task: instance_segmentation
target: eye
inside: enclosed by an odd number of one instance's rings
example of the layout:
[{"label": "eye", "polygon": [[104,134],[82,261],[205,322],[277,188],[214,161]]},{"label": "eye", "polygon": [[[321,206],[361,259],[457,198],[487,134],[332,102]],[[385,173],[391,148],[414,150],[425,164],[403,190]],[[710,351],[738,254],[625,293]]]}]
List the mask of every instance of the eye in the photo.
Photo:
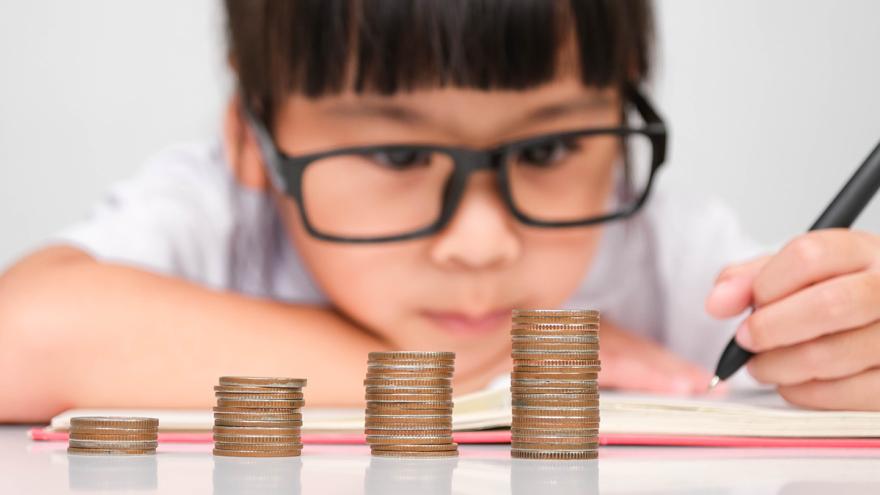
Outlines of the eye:
[{"label": "eye", "polygon": [[519,150],[516,157],[517,161],[527,165],[538,166],[546,166],[551,165],[566,158],[569,153],[577,149],[577,145],[569,140],[557,139],[547,141],[530,145]]},{"label": "eye", "polygon": [[411,149],[401,149],[399,150],[390,150],[377,152],[371,155],[372,159],[381,164],[394,169],[405,169],[417,166],[426,166],[430,164],[431,158],[431,153],[427,151]]}]

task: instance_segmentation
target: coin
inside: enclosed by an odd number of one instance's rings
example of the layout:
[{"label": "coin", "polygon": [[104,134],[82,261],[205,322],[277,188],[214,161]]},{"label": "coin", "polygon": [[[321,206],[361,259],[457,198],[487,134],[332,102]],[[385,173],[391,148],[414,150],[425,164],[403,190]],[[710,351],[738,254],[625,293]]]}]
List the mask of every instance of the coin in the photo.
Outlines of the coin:
[{"label": "coin", "polygon": [[212,412],[219,413],[224,413],[267,414],[301,414],[301,408],[256,408],[215,406]]},{"label": "coin", "polygon": [[228,435],[218,434],[214,433],[213,438],[215,442],[246,444],[262,444],[285,443],[301,443],[301,435]]},{"label": "coin", "polygon": [[579,452],[567,451],[539,451],[520,449],[511,449],[511,458],[525,459],[562,460],[592,460],[598,458],[598,452],[594,450],[583,451]]},{"label": "coin", "polygon": [[302,443],[298,440],[294,441],[286,441],[271,443],[250,443],[236,442],[214,441],[214,448],[218,450],[238,450],[261,451],[274,451],[283,450],[302,449]]},{"label": "coin", "polygon": [[453,451],[458,449],[458,444],[453,442],[448,444],[425,444],[421,445],[417,444],[401,445],[388,445],[382,444],[370,446],[373,452],[379,451],[390,452],[396,451],[423,452]]},{"label": "coin", "polygon": [[274,427],[289,428],[302,426],[302,420],[286,421],[288,420],[280,421],[243,420],[233,419],[227,419],[215,418],[214,426],[235,427],[254,427],[259,428]]},{"label": "coin", "polygon": [[549,309],[538,308],[534,309],[513,309],[511,313],[512,319],[528,317],[542,317],[577,318],[592,318],[598,320],[600,317],[600,312],[596,310],[578,309]]},{"label": "coin", "polygon": [[86,448],[68,447],[67,451],[69,454],[86,455],[148,455],[155,454],[156,450],[154,449],[122,449],[90,448]]},{"label": "coin", "polygon": [[216,400],[219,407],[236,407],[262,409],[263,408],[269,409],[278,408],[301,408],[305,405],[304,400],[267,400],[255,401],[240,399],[230,399],[220,398]]},{"label": "coin", "polygon": [[296,457],[301,455],[301,449],[288,449],[273,451],[236,450],[230,450],[216,449],[213,449],[213,455],[217,456],[236,457]]},{"label": "coin", "polygon": [[398,378],[388,377],[386,378],[379,378],[365,379],[363,384],[369,387],[384,387],[388,386],[403,387],[451,387],[453,380],[446,378],[422,378],[422,379],[406,377]]},{"label": "coin", "polygon": [[408,450],[394,451],[372,450],[371,452],[372,456],[383,457],[417,458],[420,457],[424,458],[455,457],[459,454],[456,448],[455,450],[441,451],[412,451]]},{"label": "coin", "polygon": [[259,436],[263,435],[270,436],[281,435],[279,436],[295,435],[299,435],[301,429],[297,427],[287,428],[271,428],[234,427],[218,426],[213,427],[213,434],[226,435],[252,435]]},{"label": "coin", "polygon": [[245,387],[249,386],[277,388],[302,388],[306,386],[308,380],[299,378],[273,377],[240,377],[227,376],[219,378],[219,382],[220,386],[232,386]]},{"label": "coin", "polygon": [[151,441],[157,439],[157,433],[155,432],[150,433],[128,434],[109,434],[103,433],[99,434],[89,433],[85,433],[78,431],[71,431],[69,434],[69,440],[86,440],[109,441]]},{"label": "coin", "polygon": [[110,440],[84,440],[70,439],[67,446],[83,449],[103,449],[126,450],[141,450],[154,449],[160,445],[156,440],[136,440],[126,441],[122,440],[118,441]]},{"label": "coin", "polygon": [[594,437],[598,435],[599,428],[571,428],[559,429],[537,428],[511,427],[511,435],[535,437]]},{"label": "coin", "polygon": [[409,359],[446,359],[451,360],[455,358],[455,352],[441,351],[373,351],[368,354],[368,360],[381,359],[400,359],[404,360]]},{"label": "coin", "polygon": [[447,444],[453,442],[451,434],[433,435],[429,434],[395,435],[378,435],[373,434],[365,436],[367,443],[372,444]]},{"label": "coin", "polygon": [[304,394],[300,392],[296,393],[258,394],[247,393],[243,394],[239,393],[219,392],[215,393],[215,398],[222,399],[257,401],[291,400],[304,400]]},{"label": "coin", "polygon": [[75,417],[71,418],[70,423],[71,429],[90,428],[126,428],[131,429],[135,428],[142,429],[158,429],[159,420],[155,418],[133,417],[102,417],[92,416],[90,417]]}]

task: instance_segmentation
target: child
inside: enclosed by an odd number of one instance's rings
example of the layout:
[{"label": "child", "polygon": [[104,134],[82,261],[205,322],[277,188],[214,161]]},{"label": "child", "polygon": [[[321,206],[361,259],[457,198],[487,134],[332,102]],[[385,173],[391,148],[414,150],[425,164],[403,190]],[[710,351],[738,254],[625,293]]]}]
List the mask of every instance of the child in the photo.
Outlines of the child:
[{"label": "child", "polygon": [[822,408],[880,409],[880,289],[880,239],[864,232],[828,231],[798,237],[777,253],[735,266],[758,253],[723,206],[664,193],[652,180],[665,155],[665,127],[639,89],[649,73],[652,17],[649,3],[641,0],[580,0],[564,1],[227,0],[229,58],[238,86],[229,103],[221,140],[165,150],[135,178],[115,187],[87,222],[75,226],[11,268],[0,280],[0,421],[42,421],[69,407],[207,407],[217,376],[232,374],[308,376],[308,402],[314,405],[359,405],[367,352],[385,349],[456,351],[456,393],[475,391],[510,372],[509,315],[511,308],[594,308],[603,311],[601,386],[671,393],[698,393],[706,387],[710,368],[739,322],[712,320],[703,309],[722,319],[758,308],[737,330],[738,341],[758,353],[748,371],[797,405]]}]

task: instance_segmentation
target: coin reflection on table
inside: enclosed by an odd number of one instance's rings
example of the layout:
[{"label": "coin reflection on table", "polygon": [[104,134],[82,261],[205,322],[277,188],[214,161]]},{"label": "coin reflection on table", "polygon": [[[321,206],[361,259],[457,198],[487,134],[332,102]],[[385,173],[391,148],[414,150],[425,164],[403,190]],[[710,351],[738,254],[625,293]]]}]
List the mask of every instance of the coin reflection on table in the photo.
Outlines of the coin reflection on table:
[{"label": "coin reflection on table", "polygon": [[144,491],[157,489],[157,460],[155,455],[121,456],[98,456],[94,455],[82,456],[67,455],[69,487],[71,491]]},{"label": "coin reflection on table", "polygon": [[599,495],[598,480],[599,469],[597,460],[570,460],[566,461],[546,460],[533,460],[511,459],[511,495],[531,495],[549,493],[556,495],[576,494],[581,495]]},{"label": "coin reflection on table", "polygon": [[452,485],[453,473],[458,463],[458,458],[430,458],[408,459],[372,457],[366,471],[364,485],[366,495],[448,495],[452,493]]},{"label": "coin reflection on table", "polygon": [[298,457],[254,458],[224,457],[215,456],[213,474],[213,495],[222,495],[251,494],[256,493],[269,495],[274,494],[297,495],[301,493],[301,478],[302,460]]}]

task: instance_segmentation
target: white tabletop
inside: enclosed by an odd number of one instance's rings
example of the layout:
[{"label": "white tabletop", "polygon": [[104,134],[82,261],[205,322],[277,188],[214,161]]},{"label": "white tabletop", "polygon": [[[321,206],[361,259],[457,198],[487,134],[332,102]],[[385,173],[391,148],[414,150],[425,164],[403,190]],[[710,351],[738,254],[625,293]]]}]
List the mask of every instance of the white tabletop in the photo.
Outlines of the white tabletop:
[{"label": "white tabletop", "polygon": [[744,494],[855,495],[880,493],[880,449],[754,449],[601,447],[599,461],[526,461],[509,459],[509,445],[461,445],[459,458],[447,460],[404,460],[371,458],[366,446],[306,446],[300,458],[264,459],[213,458],[210,444],[162,444],[155,456],[117,457],[67,456],[65,442],[32,442],[26,437],[26,427],[2,426],[0,430],[0,494],[119,492],[207,494],[237,494],[241,493],[426,495],[454,493],[484,495],[499,493],[542,495],[571,493],[580,495],[653,493],[676,494]]}]

